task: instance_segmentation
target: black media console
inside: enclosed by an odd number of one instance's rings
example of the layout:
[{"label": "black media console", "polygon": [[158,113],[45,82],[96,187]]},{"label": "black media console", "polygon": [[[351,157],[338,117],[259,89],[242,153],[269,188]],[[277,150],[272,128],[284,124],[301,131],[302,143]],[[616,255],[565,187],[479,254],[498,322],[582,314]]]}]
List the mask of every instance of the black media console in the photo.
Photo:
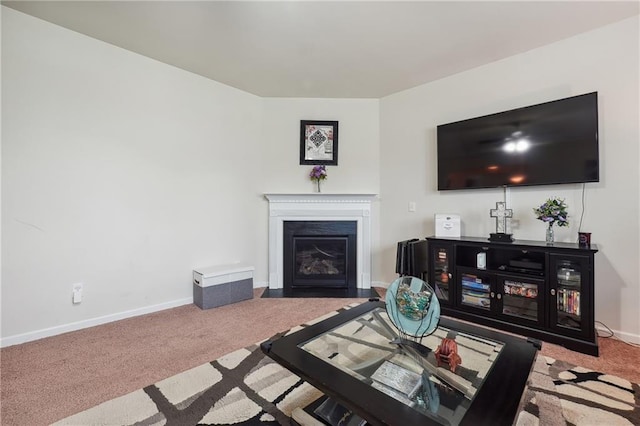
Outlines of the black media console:
[{"label": "black media console", "polygon": [[487,238],[466,237],[456,238],[428,237],[429,282],[435,290],[441,304],[442,314],[558,344],[573,350],[597,356],[598,346],[594,320],[594,257],[598,247],[582,248],[576,243],[558,243],[548,244],[544,242],[519,240],[509,243],[490,242]]}]

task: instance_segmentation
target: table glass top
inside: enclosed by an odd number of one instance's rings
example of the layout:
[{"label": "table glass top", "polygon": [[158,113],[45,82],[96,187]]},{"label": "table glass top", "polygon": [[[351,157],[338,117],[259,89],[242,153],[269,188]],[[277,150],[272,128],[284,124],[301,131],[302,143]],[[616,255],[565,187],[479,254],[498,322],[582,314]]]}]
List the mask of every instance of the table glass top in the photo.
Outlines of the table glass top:
[{"label": "table glass top", "polygon": [[[409,343],[401,344],[393,343],[399,336],[398,330],[394,327],[383,308],[377,308],[299,345],[303,350],[360,380],[431,418],[443,424],[458,424],[463,417],[505,345],[500,342],[439,326],[434,333],[421,339],[422,348]],[[457,358],[451,350],[451,346],[457,346]],[[448,340],[441,346],[443,339],[451,339],[454,343]],[[425,352],[423,346],[431,350]]]}]

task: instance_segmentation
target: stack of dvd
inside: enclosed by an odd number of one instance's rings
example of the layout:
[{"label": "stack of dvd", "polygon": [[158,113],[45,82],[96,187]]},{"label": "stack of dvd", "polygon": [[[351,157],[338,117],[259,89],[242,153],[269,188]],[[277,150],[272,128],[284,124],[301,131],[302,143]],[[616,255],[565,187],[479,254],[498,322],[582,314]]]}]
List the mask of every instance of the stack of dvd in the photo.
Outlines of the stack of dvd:
[{"label": "stack of dvd", "polygon": [[490,284],[483,283],[482,279],[474,275],[468,274],[462,274],[462,303],[473,306],[485,309],[490,309],[490,300],[489,296],[490,288]]}]

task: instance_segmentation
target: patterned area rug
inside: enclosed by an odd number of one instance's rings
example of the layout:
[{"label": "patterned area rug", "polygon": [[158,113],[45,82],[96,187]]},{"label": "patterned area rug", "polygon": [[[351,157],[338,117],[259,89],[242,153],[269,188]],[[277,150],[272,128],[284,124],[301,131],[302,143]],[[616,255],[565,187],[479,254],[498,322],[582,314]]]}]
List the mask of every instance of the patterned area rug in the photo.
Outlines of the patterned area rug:
[{"label": "patterned area rug", "polygon": [[517,426],[596,425],[640,425],[640,386],[618,377],[604,374],[547,357],[538,355],[537,359],[525,390],[516,423]]},{"label": "patterned area rug", "polygon": [[[251,425],[260,424],[289,425],[292,413],[298,407],[303,407],[321,397],[322,393],[262,354],[258,343],[126,395],[106,402],[55,423],[55,425],[138,425]],[[521,409],[516,421],[517,426],[544,425],[640,425],[640,389],[638,385],[617,377],[605,375],[539,355],[522,400]],[[337,313],[333,312],[308,324],[314,323]],[[286,333],[294,332],[304,324]]]}]

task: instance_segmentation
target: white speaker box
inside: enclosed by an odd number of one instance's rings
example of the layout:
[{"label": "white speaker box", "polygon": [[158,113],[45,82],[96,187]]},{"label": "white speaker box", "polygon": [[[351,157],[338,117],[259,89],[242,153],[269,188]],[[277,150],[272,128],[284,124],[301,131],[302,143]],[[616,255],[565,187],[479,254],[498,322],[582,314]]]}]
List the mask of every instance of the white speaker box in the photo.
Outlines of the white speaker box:
[{"label": "white speaker box", "polygon": [[479,269],[486,269],[486,252],[479,252],[481,253],[477,253],[477,263],[476,267]]},{"label": "white speaker box", "polygon": [[461,237],[461,229],[460,216],[453,214],[435,214],[435,237]]}]

